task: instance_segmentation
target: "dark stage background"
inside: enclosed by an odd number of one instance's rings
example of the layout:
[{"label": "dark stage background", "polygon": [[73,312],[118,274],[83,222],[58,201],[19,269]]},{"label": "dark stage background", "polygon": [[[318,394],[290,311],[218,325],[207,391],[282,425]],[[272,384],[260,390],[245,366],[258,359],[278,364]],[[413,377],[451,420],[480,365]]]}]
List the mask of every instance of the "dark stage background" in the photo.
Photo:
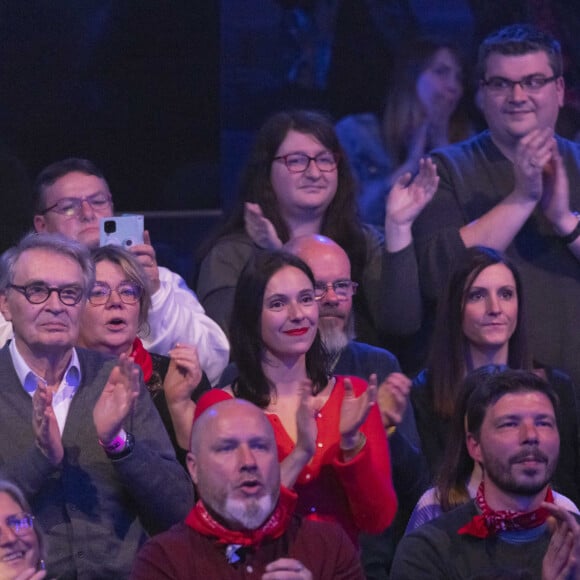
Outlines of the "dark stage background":
[{"label": "dark stage background", "polygon": [[[570,87],[579,87],[580,13],[566,0],[295,0],[0,0],[0,198],[4,206],[0,225],[0,251],[15,241],[31,224],[31,198],[29,182],[45,164],[70,156],[89,157],[102,168],[111,186],[117,210],[144,213],[161,262],[191,278],[193,252],[233,202],[239,173],[256,130],[269,113],[287,107],[311,107],[329,110],[335,117],[380,106],[394,51],[402,38],[425,33],[452,39],[464,49],[469,62],[481,37],[499,26],[516,21],[540,22],[562,40],[567,56],[567,82]],[[577,106],[572,109],[573,118],[580,109],[580,91],[570,93]]]}]

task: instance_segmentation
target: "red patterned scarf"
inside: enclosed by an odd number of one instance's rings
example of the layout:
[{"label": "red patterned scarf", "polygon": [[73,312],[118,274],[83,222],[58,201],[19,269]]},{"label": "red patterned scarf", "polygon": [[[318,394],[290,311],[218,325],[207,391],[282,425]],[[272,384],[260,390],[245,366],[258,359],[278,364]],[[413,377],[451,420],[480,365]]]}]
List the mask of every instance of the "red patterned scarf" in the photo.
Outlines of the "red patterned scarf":
[{"label": "red patterned scarf", "polygon": [[277,506],[269,518],[258,528],[254,530],[231,530],[224,527],[213,518],[200,500],[190,512],[185,520],[185,524],[205,536],[215,537],[218,543],[224,545],[233,544],[241,546],[256,546],[266,539],[275,539],[280,537],[285,531],[293,514],[297,498],[296,494],[282,486]]},{"label": "red patterned scarf", "polygon": [[[496,534],[503,531],[521,530],[534,528],[543,524],[549,514],[547,510],[541,507],[531,512],[520,512],[512,510],[505,510],[495,511],[490,508],[485,499],[484,492],[484,484],[482,480],[477,491],[475,502],[482,514],[476,515],[464,526],[458,530],[458,534],[462,534],[469,535],[480,538],[485,538]],[[548,486],[544,502],[554,503],[554,500],[551,488]]]},{"label": "red patterned scarf", "polygon": [[151,377],[153,372],[153,365],[150,353],[144,348],[140,338],[135,338],[130,356],[133,358],[134,362],[140,366],[142,370],[144,378],[144,382],[147,383]]}]

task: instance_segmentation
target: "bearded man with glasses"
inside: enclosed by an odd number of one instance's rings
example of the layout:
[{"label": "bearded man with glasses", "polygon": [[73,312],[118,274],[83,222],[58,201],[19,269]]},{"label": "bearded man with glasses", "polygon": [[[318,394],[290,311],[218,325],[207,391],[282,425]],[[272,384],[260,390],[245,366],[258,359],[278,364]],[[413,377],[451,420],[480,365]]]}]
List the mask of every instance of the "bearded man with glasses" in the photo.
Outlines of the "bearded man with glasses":
[{"label": "bearded man with glasses", "polygon": [[[580,317],[580,221],[576,211],[580,210],[580,146],[555,134],[556,121],[564,100],[563,66],[560,45],[555,39],[531,26],[516,24],[499,30],[485,39],[480,47],[477,71],[479,82],[478,102],[487,122],[489,129],[469,140],[435,151],[433,155],[440,178],[439,186],[432,202],[418,218],[413,227],[423,297],[431,316],[454,264],[460,262],[467,248],[485,246],[507,253],[520,271],[533,316],[530,327],[531,353],[543,363],[560,367],[571,373],[577,384],[580,379],[580,337],[576,324]],[[430,328],[432,320],[424,323],[424,329]]]},{"label": "bearded man with glasses", "polygon": [[[323,342],[331,357],[332,373],[339,375],[352,375],[368,380],[372,373],[377,376],[379,409],[388,438],[393,480],[398,501],[398,510],[393,525],[379,535],[363,534],[359,536],[361,547],[361,560],[367,577],[387,577],[397,543],[402,536],[411,512],[423,492],[429,486],[429,476],[426,462],[419,449],[420,445],[412,407],[408,404],[411,382],[402,372],[397,358],[390,351],[356,340],[354,330],[354,316],[352,299],[359,285],[351,279],[351,265],[347,253],[331,239],[320,235],[306,235],[294,238],[284,246],[285,250],[301,258],[312,270],[315,280],[314,290],[319,309],[318,329]],[[405,272],[400,271],[399,276],[405,276]]]},{"label": "bearded man with glasses", "polygon": [[76,347],[81,313],[94,280],[94,267],[86,246],[55,234],[30,234],[15,247],[4,253],[0,260],[0,312],[13,325],[14,339],[0,350],[0,463],[3,475],[16,482],[24,492],[41,528],[46,533],[48,578],[127,578],[137,549],[148,535],[164,530],[184,517],[193,500],[190,480],[176,460],[171,443],[143,382],[138,368],[125,353],[117,359]]}]

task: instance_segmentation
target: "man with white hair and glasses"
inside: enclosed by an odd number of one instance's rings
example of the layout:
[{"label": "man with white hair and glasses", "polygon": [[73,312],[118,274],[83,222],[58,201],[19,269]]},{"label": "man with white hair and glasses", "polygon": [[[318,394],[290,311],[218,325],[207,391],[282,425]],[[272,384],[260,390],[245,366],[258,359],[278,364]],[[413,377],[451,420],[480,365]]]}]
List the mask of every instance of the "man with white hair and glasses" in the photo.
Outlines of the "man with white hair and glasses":
[{"label": "man with white hair and glasses", "polygon": [[80,314],[94,280],[94,266],[85,245],[54,234],[30,234],[0,258],[0,312],[13,325],[14,339],[0,350],[0,471],[19,485],[29,501],[47,541],[47,565],[49,578],[126,578],[137,550],[148,534],[162,531],[185,516],[193,499],[190,481],[175,457],[173,449],[137,366],[124,354],[118,359],[75,347],[79,331]]}]

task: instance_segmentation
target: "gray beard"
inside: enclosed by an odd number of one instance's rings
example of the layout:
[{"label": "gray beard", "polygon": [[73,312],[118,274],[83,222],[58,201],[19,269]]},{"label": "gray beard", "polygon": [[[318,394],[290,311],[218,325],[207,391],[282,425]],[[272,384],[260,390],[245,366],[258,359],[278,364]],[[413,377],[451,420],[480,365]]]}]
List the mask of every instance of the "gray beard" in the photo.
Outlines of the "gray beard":
[{"label": "gray beard", "polygon": [[338,328],[334,323],[329,323],[323,318],[319,319],[319,325],[318,327],[321,339],[326,349],[331,356],[335,355],[343,350],[347,346],[349,342],[355,338],[354,317],[351,311],[344,324],[344,328]]},{"label": "gray beard", "polygon": [[248,503],[233,499],[228,498],[224,507],[224,514],[221,516],[240,525],[243,529],[252,530],[259,528],[266,520],[272,512],[274,507],[274,499],[270,493]]}]

